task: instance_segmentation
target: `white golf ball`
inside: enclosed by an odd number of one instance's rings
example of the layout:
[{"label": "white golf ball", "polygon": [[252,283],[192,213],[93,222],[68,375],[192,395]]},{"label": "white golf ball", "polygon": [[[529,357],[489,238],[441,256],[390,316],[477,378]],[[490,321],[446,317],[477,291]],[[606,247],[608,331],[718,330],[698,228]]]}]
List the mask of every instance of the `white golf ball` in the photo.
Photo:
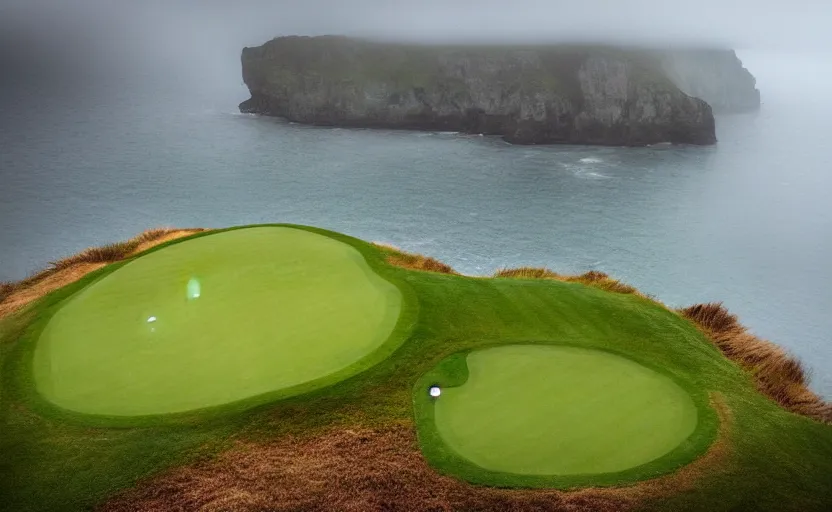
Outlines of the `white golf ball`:
[{"label": "white golf ball", "polygon": [[429,393],[431,397],[439,397],[441,394],[441,389],[437,386],[433,386],[429,389]]},{"label": "white golf ball", "polygon": [[154,322],[158,319],[154,316],[148,317],[147,322],[150,323]]}]

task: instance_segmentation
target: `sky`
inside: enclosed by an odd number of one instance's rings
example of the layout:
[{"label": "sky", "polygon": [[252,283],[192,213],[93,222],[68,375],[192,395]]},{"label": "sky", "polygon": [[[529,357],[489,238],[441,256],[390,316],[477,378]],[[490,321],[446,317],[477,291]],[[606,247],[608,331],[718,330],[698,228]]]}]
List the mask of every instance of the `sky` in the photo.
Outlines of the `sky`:
[{"label": "sky", "polygon": [[336,33],[416,40],[433,39],[566,39],[586,38],[600,40],[702,41],[733,46],[775,49],[784,48],[831,47],[827,27],[832,16],[832,6],[827,0],[685,0],[511,0],[422,0],[415,2],[392,0],[126,0],[0,0],[0,15],[15,24],[23,22],[47,31],[60,24],[91,28],[103,34],[109,28],[118,28],[117,33],[131,38],[134,27],[144,31],[144,37],[155,35],[166,39],[173,35],[185,39],[199,39],[210,37],[259,40],[280,33]]},{"label": "sky", "polygon": [[15,59],[32,67],[44,62],[48,68],[60,63],[68,74],[142,72],[148,75],[175,77],[180,80],[239,87],[239,54],[243,46],[256,46],[277,35],[341,34],[380,39],[428,42],[477,41],[500,42],[590,41],[659,46],[690,45],[715,46],[738,49],[741,57],[748,56],[770,80],[807,80],[800,68],[787,75],[779,70],[796,64],[794,58],[826,60],[832,52],[832,2],[825,0],[768,1],[764,0],[569,0],[425,0],[413,1],[389,0],[0,0],[0,60]]}]

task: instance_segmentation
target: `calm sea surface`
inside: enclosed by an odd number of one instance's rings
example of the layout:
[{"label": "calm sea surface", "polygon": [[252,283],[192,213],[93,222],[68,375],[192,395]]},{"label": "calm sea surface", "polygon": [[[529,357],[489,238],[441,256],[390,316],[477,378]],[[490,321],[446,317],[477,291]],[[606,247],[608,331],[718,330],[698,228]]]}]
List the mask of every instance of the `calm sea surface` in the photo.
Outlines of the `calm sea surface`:
[{"label": "calm sea surface", "polygon": [[240,87],[186,95],[173,88],[135,85],[94,98],[82,95],[75,100],[30,92],[7,94],[0,109],[0,280],[14,280],[88,246],[126,238],[154,225],[221,227],[262,221],[310,224],[436,256],[467,274],[487,274],[501,266],[544,265],[563,272],[606,271],[675,306],[720,299],[757,333],[790,349],[812,369],[814,389],[832,398],[832,152],[829,141],[832,102],[805,97],[784,102],[768,101],[759,113],[717,118],[719,145],[712,147],[603,148],[566,146],[514,147],[495,138],[450,134],[315,128],[236,113],[236,103],[248,97]]}]

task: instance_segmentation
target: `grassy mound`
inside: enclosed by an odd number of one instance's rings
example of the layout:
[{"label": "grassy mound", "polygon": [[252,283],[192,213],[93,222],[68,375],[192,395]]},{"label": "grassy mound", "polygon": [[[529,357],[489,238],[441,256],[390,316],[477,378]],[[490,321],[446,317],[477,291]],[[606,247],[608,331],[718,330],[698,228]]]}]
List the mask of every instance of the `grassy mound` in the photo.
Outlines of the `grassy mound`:
[{"label": "grassy mound", "polygon": [[[521,344],[497,346],[470,352],[463,357],[453,356],[423,378],[414,390],[417,407],[428,408],[419,415],[432,420],[419,423],[420,437],[430,460],[452,473],[460,466],[466,478],[495,485],[521,484],[550,487],[598,485],[606,481],[620,483],[629,478],[636,480],[681,466],[703,453],[716,434],[716,415],[709,409],[706,394],[691,389],[698,403],[674,380],[635,361],[609,352],[560,345]],[[427,381],[441,388],[441,397],[425,398]],[[453,385],[463,373],[467,378],[461,385]],[[441,441],[446,447],[430,446]]]},{"label": "grassy mound", "polygon": [[[710,335],[683,316],[637,294],[608,292],[593,285],[552,279],[488,279],[405,269],[388,264],[389,252],[359,240],[309,228],[356,248],[374,272],[399,288],[404,303],[395,334],[403,341],[395,349],[377,351],[378,359],[358,374],[304,394],[210,411],[201,410],[142,425],[125,424],[116,419],[74,414],[47,401],[36,389],[31,366],[37,330],[68,299],[113,272],[147,256],[110,265],[52,293],[18,313],[0,320],[0,508],[11,510],[87,510],[101,505],[105,510],[423,510],[829,510],[832,499],[832,426],[786,410],[759,390],[759,376],[729,359]],[[643,474],[637,484],[625,478],[603,482],[609,487],[574,490],[484,488],[441,474],[449,472],[431,458],[432,469],[420,454],[419,446],[442,446],[414,433],[425,419],[419,406],[414,417],[413,389],[422,377],[451,356],[502,344],[563,344],[610,351],[649,365],[707,396],[719,420],[718,435],[705,453],[677,471]]]},{"label": "grassy mound", "polygon": [[402,303],[399,289],[376,275],[354,247],[305,230],[277,227],[261,227],[213,233],[140,257],[100,279],[66,301],[49,320],[38,337],[33,363],[36,388],[46,399],[63,408],[87,414],[130,416],[176,413],[242,400],[268,393],[272,399],[306,391],[364,369],[359,362],[383,345],[394,329]]}]

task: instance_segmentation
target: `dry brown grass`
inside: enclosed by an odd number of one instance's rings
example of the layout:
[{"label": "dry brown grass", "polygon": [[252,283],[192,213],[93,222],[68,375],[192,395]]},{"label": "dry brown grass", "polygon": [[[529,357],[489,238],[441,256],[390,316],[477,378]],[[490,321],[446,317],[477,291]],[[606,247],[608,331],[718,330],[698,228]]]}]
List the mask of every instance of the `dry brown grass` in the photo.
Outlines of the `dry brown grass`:
[{"label": "dry brown grass", "polygon": [[50,263],[52,269],[59,270],[80,263],[112,263],[134,255],[149,247],[162,243],[175,237],[184,236],[203,231],[203,228],[194,229],[154,228],[143,232],[134,237],[124,241],[86,249],[79,253]]},{"label": "dry brown grass", "polygon": [[103,512],[196,511],[341,511],[345,512],[400,511],[593,511],[597,512],[638,510],[646,501],[692,489],[703,475],[720,471],[726,465],[730,452],[726,434],[730,424],[730,412],[717,395],[712,402],[720,417],[720,436],[705,455],[676,472],[629,487],[615,488],[590,488],[567,492],[554,490],[514,490],[474,486],[436,472],[427,464],[419,449],[412,425],[404,422],[376,429],[358,426],[334,428],[310,438],[287,437],[268,443],[241,442],[215,459],[176,468],[114,498],[99,509]]},{"label": "dry brown grass", "polygon": [[545,267],[520,267],[516,268],[503,268],[494,273],[494,277],[513,278],[540,279],[549,279],[567,282],[579,283],[608,291],[617,293],[638,295],[644,297],[644,295],[635,288],[620,281],[612,278],[608,274],[598,271],[592,270],[582,274],[574,276],[559,274]]},{"label": "dry brown grass", "polygon": [[168,241],[204,231],[203,228],[184,229],[164,228],[158,228],[145,231],[129,240],[99,247],[89,248],[75,255],[52,262],[49,267],[18,282],[0,282],[0,318],[19,310],[26,305],[55,290],[79,279],[85,275],[106,265],[138,254],[152,247]]},{"label": "dry brown grass", "polygon": [[0,282],[0,303],[1,303],[14,292],[17,288],[17,284],[12,282],[2,281],[4,282]]},{"label": "dry brown grass", "polygon": [[550,279],[559,280],[563,278],[563,276],[545,267],[517,267],[515,268],[503,268],[499,269],[495,272],[494,277],[531,279]]},{"label": "dry brown grass", "polygon": [[736,362],[754,376],[757,387],[760,391],[788,410],[827,423],[832,423],[832,403],[826,402],[808,388],[805,373],[799,361],[792,357],[782,348],[769,341],[754,336],[739,321],[736,315],[732,314],[720,303],[696,304],[679,310],[680,314],[694,323],[730,359]]},{"label": "dry brown grass", "polygon": [[386,255],[386,260],[389,264],[407,269],[457,275],[459,274],[450,266],[434,258],[415,253],[406,252],[394,246],[373,241],[373,245],[382,249]]}]

